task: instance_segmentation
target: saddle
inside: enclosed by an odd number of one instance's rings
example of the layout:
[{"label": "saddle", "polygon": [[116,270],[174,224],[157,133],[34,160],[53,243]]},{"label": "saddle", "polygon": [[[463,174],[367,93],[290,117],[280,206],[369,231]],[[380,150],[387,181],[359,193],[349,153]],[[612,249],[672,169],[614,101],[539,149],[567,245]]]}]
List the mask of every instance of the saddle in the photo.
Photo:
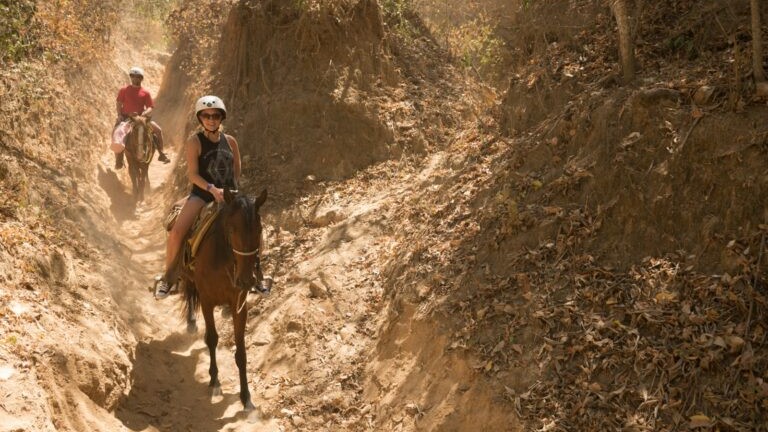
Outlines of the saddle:
[{"label": "saddle", "polygon": [[[180,265],[181,271],[191,273],[194,269],[194,260],[202,240],[219,212],[220,208],[214,201],[202,208],[191,228],[182,247],[183,247]],[[186,200],[186,198],[179,201],[174,204],[166,217],[165,224],[166,232],[171,230]]]}]

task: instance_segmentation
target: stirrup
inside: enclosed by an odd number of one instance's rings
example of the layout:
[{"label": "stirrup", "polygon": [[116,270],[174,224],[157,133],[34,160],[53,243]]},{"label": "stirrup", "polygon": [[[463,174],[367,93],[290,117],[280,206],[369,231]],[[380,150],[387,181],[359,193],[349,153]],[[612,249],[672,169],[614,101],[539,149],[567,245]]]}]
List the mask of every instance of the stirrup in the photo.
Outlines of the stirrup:
[{"label": "stirrup", "polygon": [[258,293],[264,296],[268,296],[271,292],[272,285],[273,281],[272,277],[268,276],[264,276],[259,287],[254,285],[249,291],[251,293]]}]

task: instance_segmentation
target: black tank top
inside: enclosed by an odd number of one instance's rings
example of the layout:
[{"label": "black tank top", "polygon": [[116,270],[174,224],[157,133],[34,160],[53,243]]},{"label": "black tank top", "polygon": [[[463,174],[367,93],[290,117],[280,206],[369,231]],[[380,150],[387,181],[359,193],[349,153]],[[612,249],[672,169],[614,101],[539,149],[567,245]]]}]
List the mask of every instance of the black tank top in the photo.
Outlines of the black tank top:
[{"label": "black tank top", "polygon": [[[234,176],[234,155],[224,133],[220,133],[220,139],[218,143],[211,142],[202,132],[198,132],[197,136],[201,144],[201,151],[198,161],[198,173],[208,182],[219,188],[236,188]],[[202,198],[207,202],[213,201],[214,197],[211,193],[194,184],[192,189],[192,193]]]}]

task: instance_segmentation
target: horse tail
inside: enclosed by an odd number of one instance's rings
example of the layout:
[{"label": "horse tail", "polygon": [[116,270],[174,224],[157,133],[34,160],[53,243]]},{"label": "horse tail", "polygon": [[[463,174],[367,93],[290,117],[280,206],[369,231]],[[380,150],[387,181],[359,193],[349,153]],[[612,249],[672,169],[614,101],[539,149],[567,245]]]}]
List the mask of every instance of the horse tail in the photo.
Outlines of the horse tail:
[{"label": "horse tail", "polygon": [[190,319],[195,317],[200,308],[199,294],[195,284],[192,280],[186,279],[181,284],[183,287],[184,303],[182,309],[183,317],[189,321]]}]

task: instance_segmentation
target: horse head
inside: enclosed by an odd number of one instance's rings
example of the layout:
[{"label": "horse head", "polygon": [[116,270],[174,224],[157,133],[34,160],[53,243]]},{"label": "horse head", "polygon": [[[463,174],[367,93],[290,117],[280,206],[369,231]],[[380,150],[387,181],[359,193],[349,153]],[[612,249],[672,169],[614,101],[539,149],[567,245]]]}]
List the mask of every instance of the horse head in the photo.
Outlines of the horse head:
[{"label": "horse head", "polygon": [[154,153],[153,136],[153,131],[151,125],[151,119],[146,116],[135,115],[130,117],[130,122],[131,126],[130,131],[126,137],[126,147],[129,158],[129,164],[132,158],[141,163],[149,164]]},{"label": "horse head", "polygon": [[263,278],[260,260],[260,254],[262,234],[262,226],[259,211],[261,205],[267,200],[267,192],[265,188],[256,199],[234,190],[224,189],[225,206],[222,210],[223,225],[228,243],[234,257],[234,265],[233,284],[238,290],[249,291],[252,287],[261,285]]},{"label": "horse head", "polygon": [[149,130],[149,125],[150,119],[146,116],[136,115],[134,116],[130,116],[129,119],[131,126],[131,131],[137,131],[141,134],[145,133]]}]

